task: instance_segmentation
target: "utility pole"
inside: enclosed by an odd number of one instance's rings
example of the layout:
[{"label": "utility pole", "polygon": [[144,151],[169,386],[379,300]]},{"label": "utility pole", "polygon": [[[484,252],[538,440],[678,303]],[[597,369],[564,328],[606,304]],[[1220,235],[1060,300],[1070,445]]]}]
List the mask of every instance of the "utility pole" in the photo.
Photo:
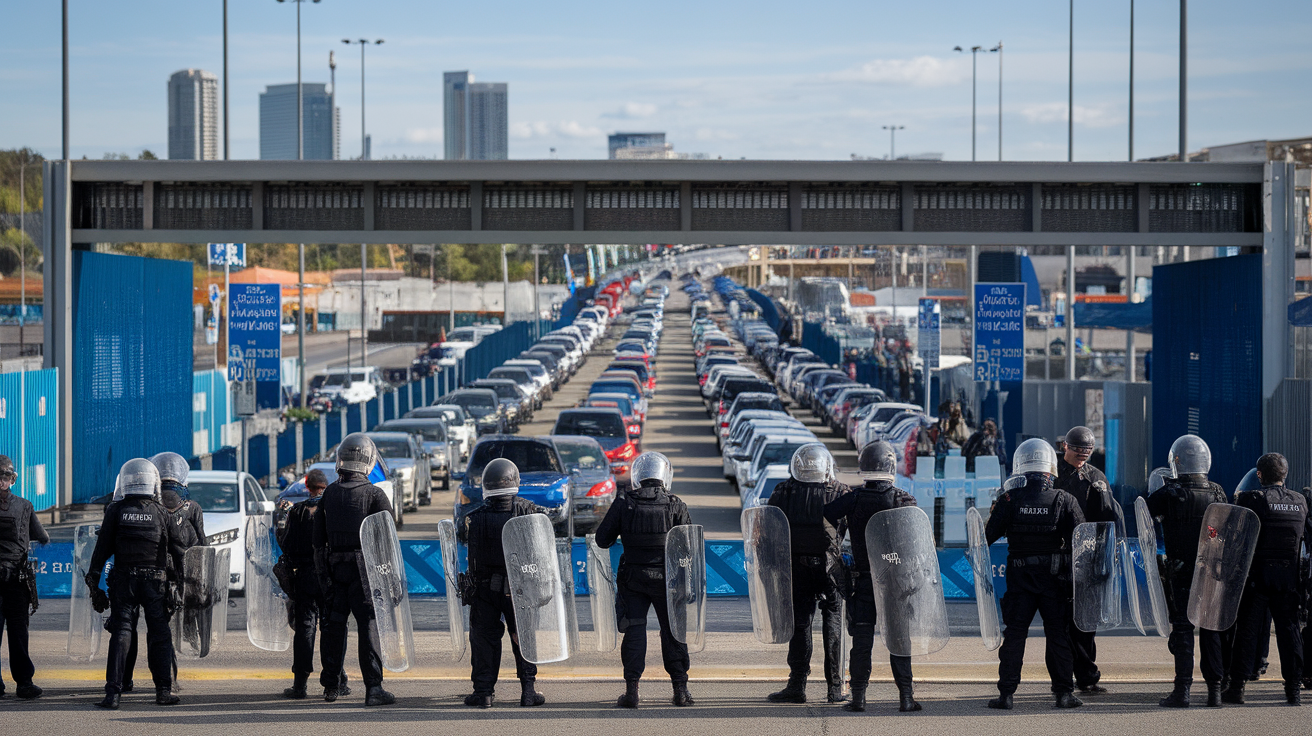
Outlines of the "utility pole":
[{"label": "utility pole", "polygon": [[1134,0],[1130,0],[1129,37],[1129,61],[1128,106],[1128,161],[1134,162],[1134,22]]},{"label": "utility pole", "polygon": [[230,156],[229,145],[229,91],[228,68],[228,0],[223,0],[223,132],[224,160],[229,160]]},{"label": "utility pole", "polygon": [[1180,0],[1179,87],[1179,162],[1188,162],[1187,145],[1187,0]]},{"label": "utility pole", "polygon": [[989,51],[998,53],[999,63],[998,106],[998,160],[1003,161],[1003,50],[1003,43],[999,41],[997,46]]},{"label": "utility pole", "polygon": [[[1068,60],[1068,162],[1073,162],[1073,41],[1073,0],[1069,0],[1069,37]],[[1074,366],[1072,358],[1070,365],[1070,369],[1073,375]]]},{"label": "utility pole", "polygon": [[905,126],[893,125],[886,125],[881,127],[890,132],[890,150],[889,159],[890,161],[895,160],[895,134],[897,130],[905,129]]}]

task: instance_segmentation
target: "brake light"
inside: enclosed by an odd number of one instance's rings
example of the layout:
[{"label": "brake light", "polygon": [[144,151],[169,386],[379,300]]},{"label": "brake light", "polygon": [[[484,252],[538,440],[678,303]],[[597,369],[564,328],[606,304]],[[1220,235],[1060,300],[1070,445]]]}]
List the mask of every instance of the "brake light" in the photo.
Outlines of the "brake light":
[{"label": "brake light", "polygon": [[631,424],[627,425],[627,429],[628,433],[632,435],[636,435],[641,433],[641,426],[637,424]]},{"label": "brake light", "polygon": [[606,480],[593,486],[585,495],[589,497],[596,497],[609,495],[615,492],[616,488],[615,483],[613,478],[607,478]]},{"label": "brake light", "polygon": [[705,374],[699,378],[699,385],[705,385],[706,382],[709,376],[709,374]]}]

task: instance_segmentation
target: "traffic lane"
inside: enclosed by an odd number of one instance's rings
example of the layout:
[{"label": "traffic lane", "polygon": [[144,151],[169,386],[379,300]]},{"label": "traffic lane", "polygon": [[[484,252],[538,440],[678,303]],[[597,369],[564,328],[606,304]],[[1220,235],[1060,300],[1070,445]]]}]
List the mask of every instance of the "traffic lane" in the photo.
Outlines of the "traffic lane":
[{"label": "traffic lane", "polygon": [[51,733],[212,734],[218,729],[255,736],[360,730],[397,736],[425,736],[446,728],[492,736],[522,736],[527,733],[719,736],[727,732],[764,736],[808,734],[865,736],[875,730],[924,736],[991,733],[1015,736],[1048,736],[1058,729],[1065,736],[1105,736],[1109,733],[1191,734],[1218,731],[1291,734],[1306,732],[1304,713],[1286,707],[1273,684],[1249,689],[1249,706],[1239,708],[1170,710],[1157,707],[1161,685],[1130,685],[1108,694],[1085,698],[1085,707],[1059,713],[1052,710],[1052,696],[1041,683],[1024,683],[1016,694],[1016,710],[1007,712],[987,710],[986,700],[996,694],[984,685],[917,683],[916,696],[926,710],[915,714],[898,714],[895,686],[881,682],[870,687],[866,713],[849,713],[838,705],[824,705],[822,687],[811,684],[812,702],[804,705],[772,704],[764,699],[770,687],[758,682],[692,682],[695,705],[679,709],[670,703],[670,689],[663,675],[655,673],[641,689],[641,707],[635,712],[614,706],[622,687],[617,683],[538,681],[547,703],[534,709],[519,708],[513,701],[514,680],[501,683],[502,698],[491,711],[462,706],[467,683],[386,681],[399,700],[391,707],[365,708],[361,690],[330,705],[317,698],[288,702],[265,681],[237,680],[202,684],[183,690],[180,706],[155,708],[148,693],[125,694],[121,711],[104,711],[91,706],[102,694],[89,687],[49,687],[41,699],[29,702],[10,698],[0,701],[0,709],[18,729],[17,719]]}]

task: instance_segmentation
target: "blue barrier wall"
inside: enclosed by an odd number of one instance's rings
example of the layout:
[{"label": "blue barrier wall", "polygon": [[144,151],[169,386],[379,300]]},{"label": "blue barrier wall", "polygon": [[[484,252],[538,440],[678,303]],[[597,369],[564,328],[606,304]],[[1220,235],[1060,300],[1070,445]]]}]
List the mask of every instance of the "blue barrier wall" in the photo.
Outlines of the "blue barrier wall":
[{"label": "blue barrier wall", "polygon": [[72,310],[73,344],[72,437],[73,501],[80,504],[111,491],[119,467],[129,459],[167,451],[192,456],[193,395],[192,262],[164,260],[74,251]]},{"label": "blue barrier wall", "polygon": [[12,491],[33,503],[35,510],[43,510],[56,505],[58,482],[58,418],[55,368],[41,371],[15,372],[0,374],[0,452],[11,459],[20,474]]},{"label": "blue barrier wall", "polygon": [[532,334],[532,324],[528,322],[516,322],[487,337],[465,353],[463,380],[466,384],[472,381],[484,378],[495,368],[500,366],[504,361],[512,359],[532,345],[534,338]]},{"label": "blue barrier wall", "polygon": [[223,445],[222,427],[232,421],[229,414],[228,397],[228,389],[225,375],[222,371],[212,370],[195,372],[193,376],[193,452],[186,455],[217,452]]}]

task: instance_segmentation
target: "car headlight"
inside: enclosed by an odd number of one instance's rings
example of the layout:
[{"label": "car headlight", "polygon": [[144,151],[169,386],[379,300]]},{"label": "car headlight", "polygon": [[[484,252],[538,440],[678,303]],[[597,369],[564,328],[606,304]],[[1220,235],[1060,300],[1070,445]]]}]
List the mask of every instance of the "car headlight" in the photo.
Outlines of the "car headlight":
[{"label": "car headlight", "polygon": [[412,476],[413,472],[413,468],[409,467],[398,467],[397,470],[398,476],[404,479],[408,479]]},{"label": "car headlight", "polygon": [[238,529],[232,529],[206,536],[206,542],[208,546],[216,546],[234,542],[238,537]]}]

